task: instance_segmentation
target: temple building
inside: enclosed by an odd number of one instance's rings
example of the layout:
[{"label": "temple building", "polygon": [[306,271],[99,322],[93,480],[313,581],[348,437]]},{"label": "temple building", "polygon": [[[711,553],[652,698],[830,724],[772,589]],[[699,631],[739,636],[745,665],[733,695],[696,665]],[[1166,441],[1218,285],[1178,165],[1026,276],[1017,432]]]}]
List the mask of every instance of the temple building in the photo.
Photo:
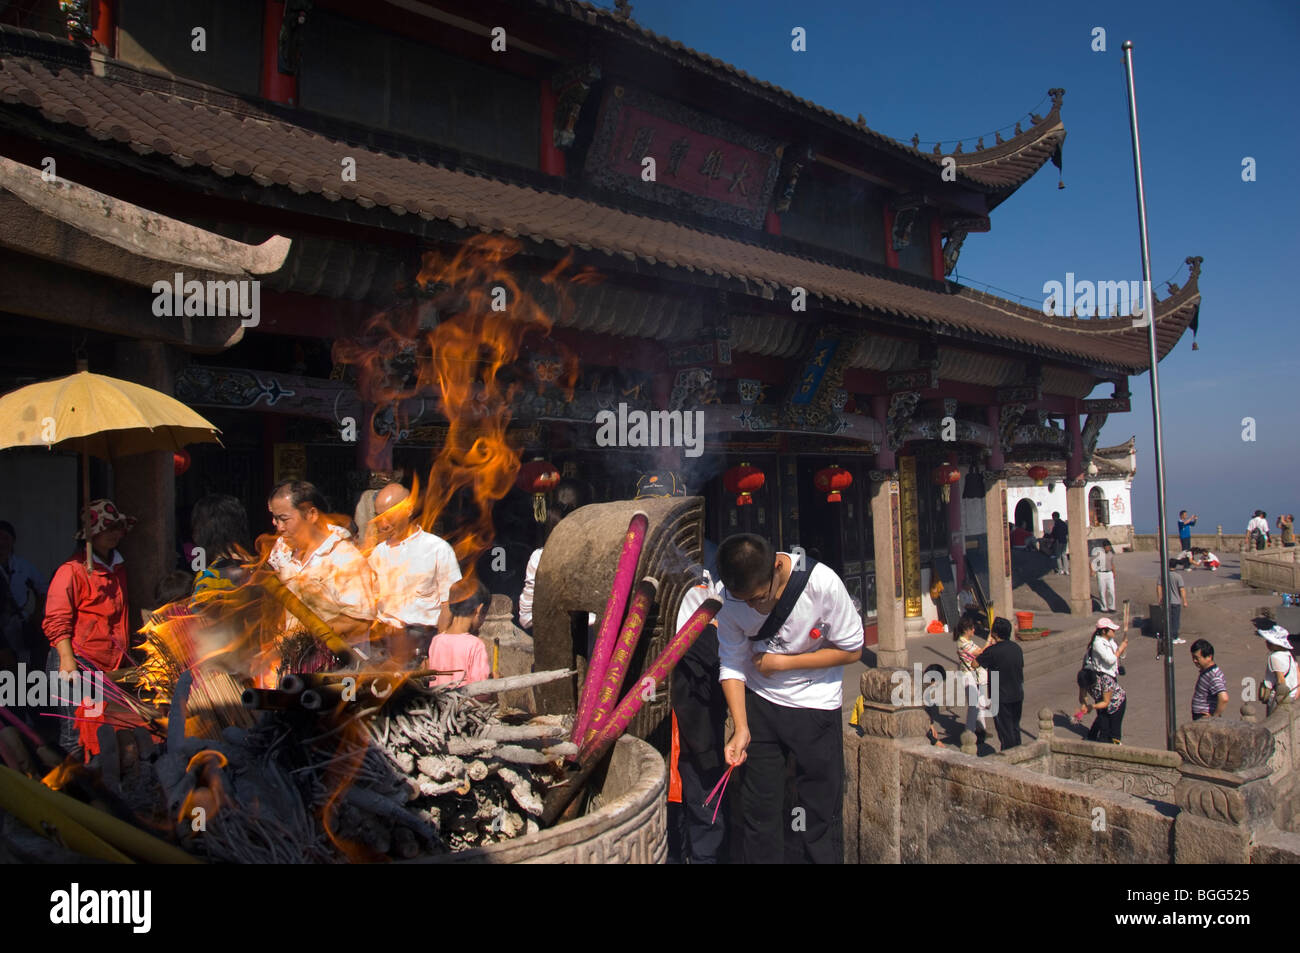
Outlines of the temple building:
[{"label": "temple building", "polygon": [[[1096,448],[1086,474],[1085,495],[1087,502],[1087,535],[1092,549],[1099,544],[1093,541],[1108,540],[1119,551],[1132,548],[1134,541],[1131,492],[1136,472],[1135,438],[1120,445]],[[1059,512],[1064,520],[1068,507],[1068,497],[1065,482],[1065,462],[1049,461],[1044,464],[1010,463],[1007,468],[1008,504],[1012,525],[1039,538],[1052,529],[1052,513]]]},{"label": "temple building", "polygon": [[[520,359],[510,432],[525,460],[539,457],[590,488],[595,501],[630,498],[643,473],[670,470],[705,503],[707,539],[753,530],[830,564],[860,603],[881,666],[907,664],[907,635],[921,631],[933,576],[959,585],[972,572],[999,615],[1013,612],[1008,529],[1023,497],[1009,486],[1036,463],[1053,468],[1061,509],[1074,527],[1091,523],[1090,479],[1111,499],[1109,454],[1094,447],[1107,415],[1129,411],[1129,378],[1148,368],[1147,331],[1128,317],[1059,317],[952,281],[964,242],[989,240],[993,212],[1047,163],[1062,164],[1064,89],[1024,91],[1043,104],[989,143],[900,142],[637,25],[633,15],[572,0],[190,0],[97,0],[75,3],[15,0],[0,12],[0,321],[23,328],[21,345],[0,355],[0,390],[72,372],[78,352],[97,370],[172,392],[222,428],[224,446],[192,446],[189,470],[177,476],[171,454],[126,458],[94,480],[142,522],[127,543],[132,587],[147,591],[173,565],[191,504],[208,491],[237,494],[263,531],[266,491],[276,478],[306,476],[348,513],[374,472],[423,472],[447,431],[432,393],[387,404],[359,367],[337,360],[337,342],[357,339],[376,315],[413,313],[431,329],[439,320],[417,275],[427,252],[447,255],[485,233],[518,246],[509,266],[519,294],[547,304],[558,264],[594,279],[570,284],[550,334]],[[24,520],[76,511],[67,458],[24,454],[21,481],[35,488]],[[1198,319],[1198,257],[1181,285],[1161,289],[1153,318],[1162,359]],[[497,535],[526,553],[534,543],[527,491],[498,507]],[[522,564],[483,573],[496,590],[516,596]],[[670,446],[633,433],[634,413],[668,428]],[[1088,609],[1087,574],[1072,576],[1072,609]],[[0,460],[0,486],[17,481],[12,460]],[[577,377],[568,391],[559,370],[575,357]],[[1083,560],[1087,534],[1073,533],[1072,553]],[[1128,522],[1112,502],[1104,519]],[[214,286],[228,307],[211,312]]]}]

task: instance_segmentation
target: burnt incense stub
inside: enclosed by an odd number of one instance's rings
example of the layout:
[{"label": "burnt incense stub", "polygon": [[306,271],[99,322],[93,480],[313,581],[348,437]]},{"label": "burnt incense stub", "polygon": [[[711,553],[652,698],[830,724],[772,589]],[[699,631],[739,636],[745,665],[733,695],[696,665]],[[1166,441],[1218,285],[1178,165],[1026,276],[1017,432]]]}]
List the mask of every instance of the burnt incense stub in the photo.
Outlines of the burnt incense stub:
[{"label": "burnt incense stub", "polygon": [[[659,593],[629,667],[623,691],[641,690],[640,679],[648,660],[654,659],[675,633],[676,616],[685,592],[701,580],[700,558],[703,538],[703,500],[698,497],[668,497],[590,505],[574,511],[555,527],[543,551],[537,572],[534,605],[535,664],[538,670],[571,667],[584,674],[593,638],[608,600],[624,538],[634,512],[645,512],[650,520],[635,579],[652,576],[659,582]],[[657,729],[666,722],[669,711],[669,685],[664,685],[631,723],[629,733],[658,742]],[[575,712],[580,684],[576,678],[536,689],[541,710],[548,713]],[[596,625],[588,636],[587,613],[595,613]]]}]

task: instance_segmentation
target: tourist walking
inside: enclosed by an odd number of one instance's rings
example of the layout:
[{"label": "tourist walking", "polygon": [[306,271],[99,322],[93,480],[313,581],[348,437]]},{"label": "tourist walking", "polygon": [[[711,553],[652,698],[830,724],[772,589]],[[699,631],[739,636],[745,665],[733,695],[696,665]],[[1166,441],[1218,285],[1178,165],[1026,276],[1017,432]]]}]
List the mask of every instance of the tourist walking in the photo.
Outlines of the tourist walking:
[{"label": "tourist walking", "polygon": [[1126,693],[1115,678],[1091,668],[1083,668],[1078,673],[1079,698],[1084,711],[1091,709],[1095,712],[1095,719],[1087,735],[1087,740],[1120,744],[1122,740],[1122,723],[1126,708]]},{"label": "tourist walking", "polygon": [[1055,562],[1055,573],[1069,575],[1070,571],[1068,541],[1069,535],[1067,522],[1061,519],[1059,512],[1052,512],[1053,526],[1051,532],[1051,536],[1054,542]]},{"label": "tourist walking", "polygon": [[1213,645],[1207,639],[1197,639],[1191,646],[1191,658],[1199,672],[1192,696],[1191,705],[1192,717],[1194,721],[1204,717],[1220,717],[1226,712],[1230,699],[1225,675],[1215,662]]},{"label": "tourist walking", "polygon": [[1178,523],[1178,531],[1180,542],[1181,551],[1190,551],[1191,547],[1191,527],[1197,524],[1198,516],[1193,515],[1189,517],[1188,510],[1181,510],[1179,514]]},{"label": "tourist walking", "polygon": [[1091,571],[1097,578],[1099,596],[1100,610],[1106,612],[1116,611],[1116,598],[1114,568],[1114,552],[1112,546],[1108,540],[1102,547],[1096,551],[1091,562]]},{"label": "tourist walking", "polygon": [[985,720],[989,706],[987,671],[979,665],[979,659],[984,647],[979,645],[974,638],[976,627],[975,618],[969,613],[959,619],[954,632],[959,667],[966,696],[966,708],[965,729],[975,734],[978,742],[982,743],[986,735]]},{"label": "tourist walking", "polygon": [[1269,541],[1269,531],[1265,512],[1257,509],[1248,524],[1246,530],[1248,549],[1252,544],[1257,551],[1265,549]]},{"label": "tourist walking", "polygon": [[1023,653],[1019,645],[1011,640],[1012,630],[1011,623],[1003,617],[996,617],[990,630],[990,637],[979,657],[979,664],[990,672],[990,685],[996,687],[996,707],[993,717],[1002,752],[1017,746],[1021,743],[1020,723],[1023,705]]},{"label": "tourist walking", "polygon": [[453,585],[463,577],[452,547],[442,538],[423,529],[413,518],[416,500],[402,484],[388,484],[375,497],[375,514],[370,525],[371,533],[377,541],[366,557],[375,575],[375,609],[378,620],[390,629],[390,649],[395,660],[404,664],[413,659],[422,660],[429,650],[429,645],[437,631]]},{"label": "tourist walking", "polygon": [[[1178,561],[1170,558],[1169,565],[1170,570],[1169,577],[1172,589],[1169,608],[1169,618],[1158,635],[1163,638],[1157,648],[1157,659],[1166,651],[1172,651],[1170,645],[1184,644],[1185,640],[1179,637],[1181,617],[1181,608],[1187,605],[1187,588],[1183,577],[1178,571],[1173,571]],[[1156,587],[1156,605],[1163,606],[1163,583],[1157,578]]]},{"label": "tourist walking", "polygon": [[[49,671],[74,676],[81,668],[102,672],[118,669],[128,649],[132,626],[128,611],[126,569],[117,547],[137,520],[122,513],[110,499],[93,500],[82,512],[82,528],[76,538],[91,541],[91,569],[87,569],[84,548],[56,569],[50,585],[43,625],[50,647],[47,666]],[[78,724],[75,707],[60,705],[59,743],[69,753],[96,728],[94,723]]]},{"label": "tourist walking", "polygon": [[794,755],[801,825],[797,829],[808,859],[815,863],[842,863],[843,748],[841,734],[843,666],[859,660],[864,642],[863,623],[840,577],[826,565],[806,559],[807,568],[795,573],[792,555],[775,552],[767,539],[750,533],[731,536],[719,545],[717,565],[726,596],[717,617],[721,683],[735,729],[724,751],[728,765],[746,764],[742,789],[743,851],[746,863],[782,863],[785,855],[784,840],[792,821],[783,811],[787,756]]}]

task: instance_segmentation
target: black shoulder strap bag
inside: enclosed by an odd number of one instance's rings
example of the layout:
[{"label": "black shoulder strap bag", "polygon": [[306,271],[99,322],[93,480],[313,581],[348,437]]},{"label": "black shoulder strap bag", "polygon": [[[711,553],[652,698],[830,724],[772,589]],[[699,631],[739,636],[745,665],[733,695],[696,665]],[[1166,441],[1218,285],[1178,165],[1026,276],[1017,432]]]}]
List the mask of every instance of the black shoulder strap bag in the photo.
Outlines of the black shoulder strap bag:
[{"label": "black shoulder strap bag", "polygon": [[772,638],[785,623],[806,587],[812,571],[817,564],[817,560],[804,556],[805,570],[792,571],[782,595],[757,633],[748,639],[754,642],[764,642]]}]

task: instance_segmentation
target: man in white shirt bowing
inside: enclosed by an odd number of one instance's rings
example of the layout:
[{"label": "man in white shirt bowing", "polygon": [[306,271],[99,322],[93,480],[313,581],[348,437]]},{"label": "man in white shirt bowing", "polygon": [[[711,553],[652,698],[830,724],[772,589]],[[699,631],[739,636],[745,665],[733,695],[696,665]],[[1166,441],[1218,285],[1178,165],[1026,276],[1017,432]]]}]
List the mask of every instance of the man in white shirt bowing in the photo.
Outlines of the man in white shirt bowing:
[{"label": "man in white shirt bowing", "polygon": [[380,490],[375,499],[376,515],[371,525],[378,541],[369,552],[368,560],[376,576],[376,608],[379,621],[394,630],[390,635],[392,656],[403,663],[427,657],[430,642],[441,624],[444,628],[450,618],[439,620],[448,605],[451,586],[461,579],[461,572],[452,547],[440,537],[426,531],[412,520],[415,500],[402,484],[390,484]]},{"label": "man in white shirt bowing", "polygon": [[[721,683],[736,730],[724,749],[728,765],[747,764],[742,792],[743,856],[746,863],[783,863],[785,836],[800,837],[808,859],[815,863],[842,863],[842,666],[859,660],[864,642],[863,624],[842,581],[828,566],[810,563],[800,571],[789,554],[775,552],[766,538],[742,533],[725,539],[718,549],[717,564],[725,598],[717,617]],[[785,765],[789,755],[795,758],[798,797],[793,818],[784,816]]]}]

